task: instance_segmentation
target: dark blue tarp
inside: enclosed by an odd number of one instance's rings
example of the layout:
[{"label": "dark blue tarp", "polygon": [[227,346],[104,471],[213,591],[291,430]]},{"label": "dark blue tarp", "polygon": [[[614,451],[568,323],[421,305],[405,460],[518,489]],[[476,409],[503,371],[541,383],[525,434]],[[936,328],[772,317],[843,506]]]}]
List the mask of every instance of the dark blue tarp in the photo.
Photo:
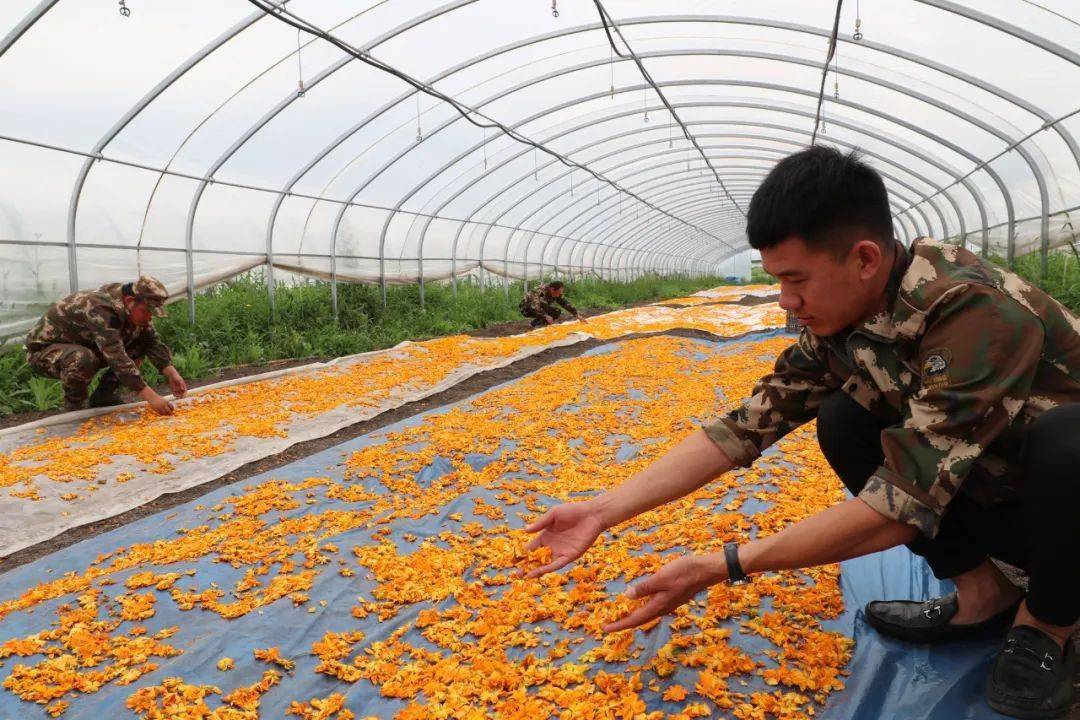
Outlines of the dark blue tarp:
[{"label": "dark blue tarp", "polygon": [[[313,672],[317,661],[309,654],[312,643],[328,631],[363,630],[366,644],[384,637],[431,604],[423,602],[405,609],[392,621],[381,624],[373,617],[358,621],[349,615],[358,595],[371,599],[372,583],[362,570],[348,579],[331,570],[322,572],[310,596],[318,611],[310,615],[284,599],[238,619],[229,621],[212,612],[178,610],[165,593],[160,593],[154,617],[141,623],[152,633],[177,624],[183,629],[169,641],[185,651],[177,657],[157,660],[161,668],[126,687],[107,686],[99,692],[74,699],[65,717],[72,720],[132,717],[124,702],[137,688],[160,684],[165,677],[177,676],[192,684],[220,685],[224,691],[257,682],[267,666],[252,661],[252,649],[276,646],[296,663],[296,670],[262,698],[262,718],[283,718],[290,702],[342,692],[357,715],[390,718],[404,703],[380,697],[367,681],[349,685]],[[912,647],[882,639],[867,627],[857,610],[869,600],[881,598],[925,598],[943,591],[923,564],[902,548],[843,564],[842,586],[848,611],[827,627],[855,636],[857,641],[846,690],[832,696],[822,716],[829,718],[900,718],[944,720],[999,718],[986,705],[982,695],[993,645],[969,643],[939,648]],[[0,601],[14,598],[30,586],[69,571],[83,572],[89,558],[123,547],[172,535],[179,529],[204,523],[208,512],[195,506],[209,507],[241,489],[232,485],[180,506],[72,546],[0,577]],[[423,422],[430,412],[253,478],[246,485],[277,478],[297,482],[312,476],[341,477],[342,455],[381,441],[386,433]],[[417,546],[425,537],[440,533],[445,516],[455,512],[489,525],[488,518],[472,516],[473,498],[481,495],[497,505],[492,492],[476,489],[443,508],[441,515],[394,526],[392,536],[401,550]],[[31,614],[16,612],[0,623],[0,642],[43,630],[53,620],[56,607],[73,599],[69,596],[42,604]],[[228,590],[239,579],[241,571],[207,559],[152,569],[159,573],[196,568],[198,585],[205,588],[211,581]],[[43,710],[0,689],[0,720],[44,717]],[[330,539],[344,550],[371,542],[370,530],[356,530]],[[730,641],[755,655],[769,644],[755,635],[734,633]],[[334,503],[315,487],[316,503],[280,513],[291,518]],[[645,658],[671,636],[662,627],[644,637]],[[429,482],[449,468],[438,461],[419,473],[418,481]],[[680,667],[670,680],[692,688],[696,671]],[[676,710],[675,704],[661,702],[656,694],[644,693],[650,709]],[[41,657],[7,659],[0,676],[5,678],[16,663],[37,663]],[[236,669],[225,674],[214,666],[224,656],[236,659]],[[146,568],[137,568],[114,576],[118,584],[108,589],[119,593],[126,577]],[[701,342],[700,353],[723,352],[724,343]],[[492,458],[474,455],[469,461],[479,467]],[[404,639],[426,644],[414,629]],[[744,504],[744,513],[764,506],[754,501]],[[401,536],[407,532],[418,536],[410,543]],[[750,689],[767,689],[756,678]],[[591,640],[579,646],[583,651],[596,645]],[[635,449],[627,447],[622,459],[632,455]]]}]

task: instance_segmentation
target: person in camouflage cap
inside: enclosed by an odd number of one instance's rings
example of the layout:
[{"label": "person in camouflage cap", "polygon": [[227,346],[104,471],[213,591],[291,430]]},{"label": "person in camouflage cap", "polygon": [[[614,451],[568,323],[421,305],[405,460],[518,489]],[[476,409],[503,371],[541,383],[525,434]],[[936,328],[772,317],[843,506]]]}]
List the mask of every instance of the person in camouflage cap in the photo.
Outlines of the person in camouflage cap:
[{"label": "person in camouflage cap", "polygon": [[532,319],[531,326],[536,327],[552,324],[557,321],[561,314],[560,307],[581,321],[585,322],[576,309],[564,296],[565,284],[556,280],[540,286],[528,293],[519,304],[519,309],[524,316]]},{"label": "person in camouflage cap", "polygon": [[186,382],[173,365],[171,350],[159,339],[152,322],[153,315],[163,316],[168,294],[163,284],[153,277],[143,276],[133,283],[105,285],[96,290],[76,292],[54,303],[28,334],[25,341],[27,363],[39,374],[61,380],[63,388],[65,410],[76,410],[86,406],[89,385],[100,370],[106,369],[89,401],[91,408],[120,404],[119,391],[121,385],[135,393],[160,414],[171,414],[174,406],[146,384],[138,368],[145,357],[165,376],[175,397],[183,397],[187,390]]},{"label": "person in camouflage cap", "polygon": [[[795,313],[803,326],[797,339],[737,409],[694,432],[648,468],[598,497],[556,506],[525,529],[536,534],[527,549],[548,546],[553,560],[532,575],[557,570],[583,554],[605,529],[692,492],[732,468],[749,466],[763,451],[799,425],[815,420],[822,453],[853,497],[770,536],[724,547],[723,552],[679,557],[633,587],[628,595],[648,602],[604,629],[614,631],[641,625],[680,606],[712,583],[743,580],[747,574],[833,563],[902,545],[924,558],[937,577],[954,581],[956,593],[924,601],[874,601],[864,609],[870,624],[880,632],[907,641],[926,643],[967,638],[1005,636],[988,683],[988,701],[998,712],[1024,718],[1060,717],[1070,708],[1076,653],[1070,638],[1080,613],[1080,320],[1046,293],[957,245],[919,238],[908,249],[895,240],[886,189],[880,175],[855,155],[816,145],[779,162],[754,194],[747,215],[747,238],[781,286],[780,307]],[[1026,596],[989,560],[992,556],[1025,570],[1031,578]]]}]

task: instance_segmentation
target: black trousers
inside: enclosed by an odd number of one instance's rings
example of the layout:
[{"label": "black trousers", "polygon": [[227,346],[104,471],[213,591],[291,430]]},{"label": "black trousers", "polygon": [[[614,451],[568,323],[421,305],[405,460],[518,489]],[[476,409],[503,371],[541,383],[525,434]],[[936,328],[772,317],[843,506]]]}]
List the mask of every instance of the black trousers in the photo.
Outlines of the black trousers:
[{"label": "black trousers", "polygon": [[542,312],[538,314],[530,311],[524,311],[523,314],[526,318],[532,318],[531,327],[539,327],[547,324],[544,317],[545,313],[552,318],[553,322],[558,322],[561,312],[558,308],[554,308],[547,311],[546,313]]},{"label": "black trousers", "polygon": [[[907,548],[925,558],[938,579],[952,578],[977,567],[988,555],[1025,570],[1030,578],[1027,607],[1041,621],[1060,626],[1072,625],[1080,618],[1080,402],[1047,410],[1029,426],[1022,455],[1025,472],[1024,484],[1017,500],[983,506],[961,492],[948,504],[937,535],[932,539],[920,535]],[[838,391],[824,401],[818,412],[818,440],[824,456],[852,494],[858,495],[870,475],[884,462],[879,435],[884,428],[880,421],[847,395]]]}]

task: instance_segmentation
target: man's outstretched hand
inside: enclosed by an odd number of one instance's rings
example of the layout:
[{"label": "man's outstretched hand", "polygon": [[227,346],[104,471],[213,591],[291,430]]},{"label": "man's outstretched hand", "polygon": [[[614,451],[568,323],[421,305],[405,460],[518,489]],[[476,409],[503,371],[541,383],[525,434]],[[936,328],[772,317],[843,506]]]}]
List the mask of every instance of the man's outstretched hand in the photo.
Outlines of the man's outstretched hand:
[{"label": "man's outstretched hand", "polygon": [[714,555],[685,555],[665,565],[655,573],[633,584],[626,592],[626,596],[632,599],[649,599],[646,603],[618,621],[603,626],[604,632],[614,632],[643,625],[654,619],[671,612],[691,599],[700,591],[724,579],[726,575],[726,564],[722,556]]},{"label": "man's outstretched hand", "polygon": [[526,577],[533,578],[559,569],[580,557],[589,549],[605,528],[603,521],[594,505],[587,501],[561,504],[549,510],[540,518],[525,528],[528,533],[540,533],[531,540],[526,549],[530,552],[541,546],[551,549],[551,562],[528,573]]}]

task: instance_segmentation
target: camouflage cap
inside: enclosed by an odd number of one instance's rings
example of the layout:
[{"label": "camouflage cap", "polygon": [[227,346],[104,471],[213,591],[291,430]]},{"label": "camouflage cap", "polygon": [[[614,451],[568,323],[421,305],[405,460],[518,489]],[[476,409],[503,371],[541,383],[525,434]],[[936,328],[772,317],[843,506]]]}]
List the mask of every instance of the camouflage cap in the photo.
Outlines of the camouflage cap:
[{"label": "camouflage cap", "polygon": [[166,313],[163,305],[168,299],[169,295],[163,283],[151,276],[141,276],[132,286],[132,295],[147,302],[153,310],[155,315],[163,317]]}]

